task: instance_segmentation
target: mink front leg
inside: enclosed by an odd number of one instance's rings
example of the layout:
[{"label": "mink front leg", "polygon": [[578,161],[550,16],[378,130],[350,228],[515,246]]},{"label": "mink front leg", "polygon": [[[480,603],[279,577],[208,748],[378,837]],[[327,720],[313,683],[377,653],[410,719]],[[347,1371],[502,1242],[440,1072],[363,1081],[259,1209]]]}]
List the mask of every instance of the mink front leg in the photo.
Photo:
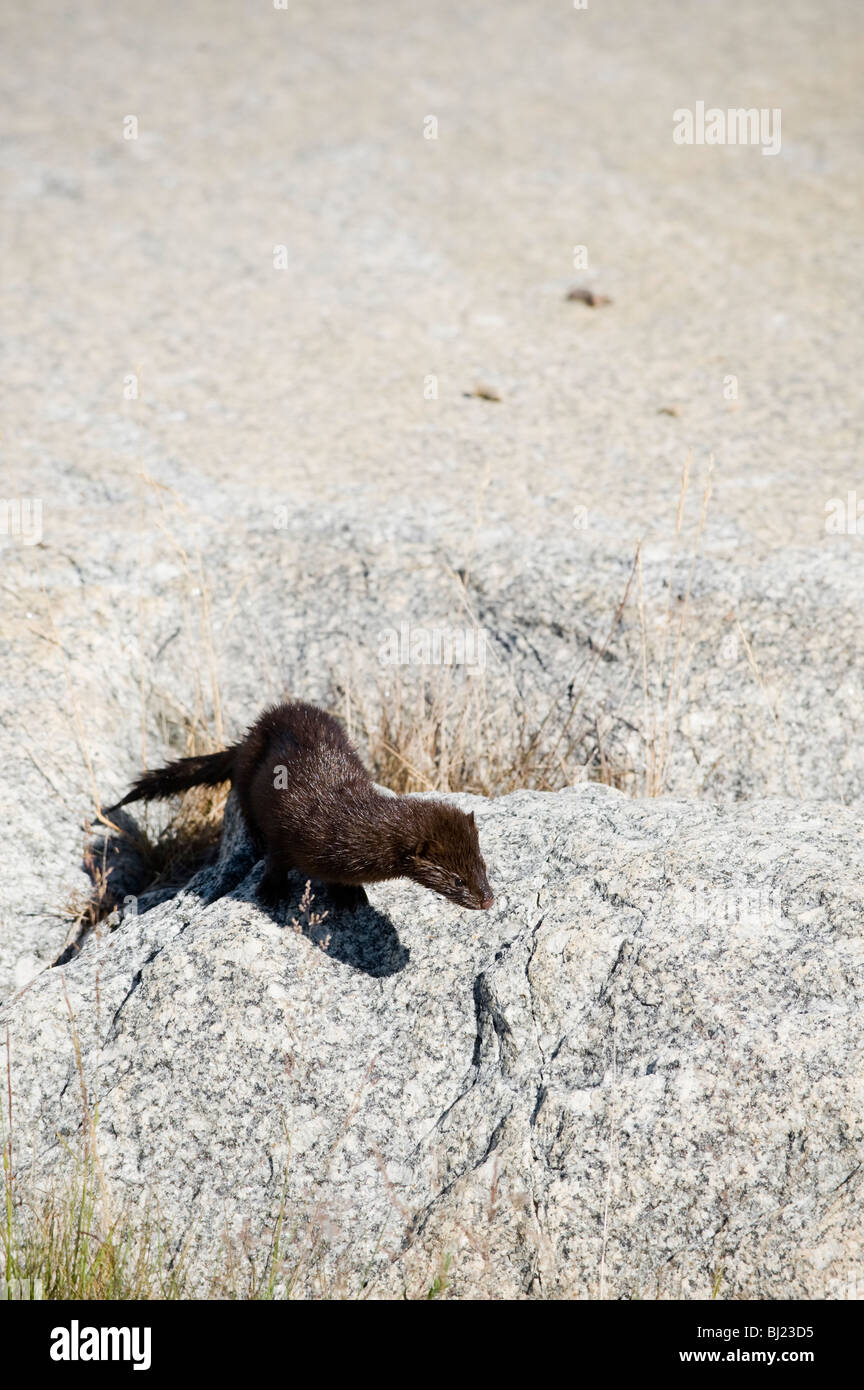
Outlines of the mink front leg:
[{"label": "mink front leg", "polygon": [[258,888],[258,899],[264,906],[275,909],[280,905],[287,895],[286,874],[291,865],[283,858],[276,858],[272,854],[267,856],[265,864],[265,871]]},{"label": "mink front leg", "polygon": [[367,905],[369,901],[363,885],[352,885],[337,883],[327,883],[327,892],[333,904],[337,909],[349,911]]}]

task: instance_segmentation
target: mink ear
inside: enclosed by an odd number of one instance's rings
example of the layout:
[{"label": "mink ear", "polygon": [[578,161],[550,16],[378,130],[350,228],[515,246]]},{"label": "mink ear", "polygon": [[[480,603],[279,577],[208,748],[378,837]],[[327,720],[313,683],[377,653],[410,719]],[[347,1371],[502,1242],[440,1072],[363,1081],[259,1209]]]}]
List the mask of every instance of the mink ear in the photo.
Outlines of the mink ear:
[{"label": "mink ear", "polygon": [[421,840],[416,843],[413,852],[413,858],[420,860],[427,859],[431,856],[429,854],[430,846],[428,840]]}]

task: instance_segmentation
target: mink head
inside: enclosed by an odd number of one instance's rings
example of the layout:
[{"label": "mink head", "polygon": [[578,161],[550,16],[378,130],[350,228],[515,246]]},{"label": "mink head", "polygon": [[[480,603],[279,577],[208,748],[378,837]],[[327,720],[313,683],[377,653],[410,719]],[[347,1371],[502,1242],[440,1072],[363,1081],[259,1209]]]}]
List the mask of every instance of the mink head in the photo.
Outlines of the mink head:
[{"label": "mink head", "polygon": [[410,856],[409,874],[413,880],[439,893],[460,906],[472,909],[486,909],[492,906],[494,900],[480,848],[474,816],[441,803],[426,803],[424,820],[418,840]]}]

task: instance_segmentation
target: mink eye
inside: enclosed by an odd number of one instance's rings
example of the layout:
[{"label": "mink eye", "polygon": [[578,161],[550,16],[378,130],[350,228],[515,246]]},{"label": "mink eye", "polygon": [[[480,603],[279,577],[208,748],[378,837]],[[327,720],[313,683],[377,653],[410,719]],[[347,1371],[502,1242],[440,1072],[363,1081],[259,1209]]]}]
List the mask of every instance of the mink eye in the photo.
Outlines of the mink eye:
[{"label": "mink eye", "polygon": [[457,875],[453,875],[453,883],[455,887],[460,888],[464,886],[464,882],[462,878]]}]

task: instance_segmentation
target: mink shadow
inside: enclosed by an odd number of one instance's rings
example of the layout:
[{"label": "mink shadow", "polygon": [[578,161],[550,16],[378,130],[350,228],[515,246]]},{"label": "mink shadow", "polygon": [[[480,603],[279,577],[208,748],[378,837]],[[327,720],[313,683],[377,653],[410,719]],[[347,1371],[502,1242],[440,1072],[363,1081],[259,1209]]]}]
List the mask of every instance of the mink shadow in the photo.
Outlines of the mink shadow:
[{"label": "mink shadow", "polygon": [[253,885],[242,884],[229,895],[236,900],[252,902],[286,930],[295,930],[325,955],[338,962],[376,978],[392,976],[404,969],[410,958],[410,951],[401,941],[390,918],[370,904],[347,910],[335,907],[326,885],[311,881],[311,904],[308,912],[302,908],[306,892],[306,881],[298,876],[290,876],[288,896],[276,907],[266,908],[261,905]]}]

